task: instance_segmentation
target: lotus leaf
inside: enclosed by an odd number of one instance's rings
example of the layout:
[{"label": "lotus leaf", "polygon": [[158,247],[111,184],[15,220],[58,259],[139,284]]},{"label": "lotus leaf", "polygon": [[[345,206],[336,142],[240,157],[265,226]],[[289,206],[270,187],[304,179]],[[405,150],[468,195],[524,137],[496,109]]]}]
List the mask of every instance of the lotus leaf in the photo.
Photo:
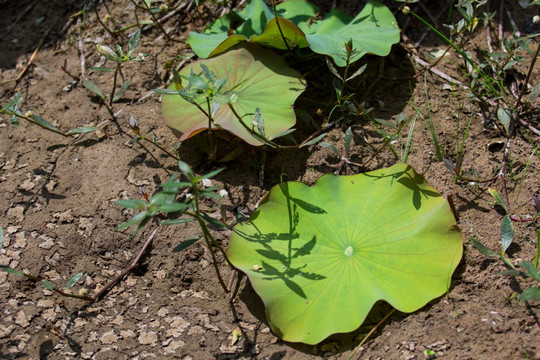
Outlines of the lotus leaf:
[{"label": "lotus leaf", "polygon": [[237,225],[234,229],[228,249],[229,260],[247,275],[254,289],[265,304],[267,318],[274,332],[287,341],[314,344],[335,333],[353,331],[361,325],[372,307],[378,300],[384,300],[401,312],[413,312],[448,291],[452,275],[462,256],[462,238],[447,201],[408,165],[398,164],[389,168],[351,176],[324,175],[312,186],[297,182],[285,182],[272,189],[247,223]]},{"label": "lotus leaf", "polygon": [[[187,41],[198,56],[204,58],[213,56],[242,41],[248,41],[280,49],[288,49],[279,30],[279,26],[290,47],[309,47],[315,52],[331,56],[338,66],[344,66],[343,49],[345,43],[351,40],[356,54],[350,59],[352,63],[368,53],[384,56],[389,54],[392,44],[399,42],[399,30],[395,19],[389,9],[378,2],[370,1],[354,19],[338,10],[333,10],[323,19],[310,24],[310,20],[316,15],[317,7],[308,2],[300,0],[291,0],[277,5],[278,17],[277,21],[272,10],[263,0],[250,0],[243,11],[227,15],[219,19],[208,27],[202,34],[191,32]],[[236,22],[241,22],[240,26],[229,36],[229,32]]]},{"label": "lotus leaf", "polygon": [[[217,57],[192,63],[180,71],[181,76],[189,76],[190,72],[201,73],[201,65],[206,66],[219,79],[225,79],[226,83],[221,88],[221,92],[230,94],[230,103],[243,120],[244,126],[239,121],[227,104],[221,104],[213,116],[214,120],[213,129],[223,129],[241,138],[251,145],[258,146],[264,144],[244,127],[253,128],[254,115],[258,107],[264,122],[264,133],[267,138],[272,138],[288,129],[295,124],[296,120],[293,105],[296,99],[305,88],[305,81],[301,74],[287,66],[283,59],[277,55],[254,44],[242,43],[235,46],[225,53]],[[167,125],[177,132],[181,141],[209,128],[208,127],[208,118],[194,105],[179,95],[163,95],[162,104],[162,109]],[[200,97],[196,101],[203,109],[207,108],[206,97]],[[175,90],[174,83],[169,89]]]}]

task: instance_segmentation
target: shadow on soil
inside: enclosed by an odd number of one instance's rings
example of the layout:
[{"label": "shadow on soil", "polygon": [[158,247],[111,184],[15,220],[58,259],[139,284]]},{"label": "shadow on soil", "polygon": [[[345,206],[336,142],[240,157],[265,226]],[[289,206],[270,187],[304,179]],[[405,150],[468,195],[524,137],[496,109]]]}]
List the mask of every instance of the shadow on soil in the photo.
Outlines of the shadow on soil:
[{"label": "shadow on soil", "polygon": [[25,0],[23,1],[9,1],[0,3],[0,11],[2,15],[0,19],[0,45],[2,49],[2,54],[0,57],[0,68],[6,69],[15,67],[16,61],[21,55],[26,54],[30,55],[40,43],[41,48],[53,46],[56,41],[65,34],[64,26],[68,22],[71,15],[82,9],[85,1],[73,0],[38,1],[32,0]]}]

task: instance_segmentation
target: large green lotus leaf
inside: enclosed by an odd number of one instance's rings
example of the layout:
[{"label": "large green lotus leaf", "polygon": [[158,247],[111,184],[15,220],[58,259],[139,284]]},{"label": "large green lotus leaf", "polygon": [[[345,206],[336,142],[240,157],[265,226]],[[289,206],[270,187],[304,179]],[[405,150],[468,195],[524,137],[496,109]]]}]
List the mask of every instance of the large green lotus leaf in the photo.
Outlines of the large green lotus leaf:
[{"label": "large green lotus leaf", "polygon": [[[269,138],[284,132],[296,123],[296,119],[293,106],[296,99],[305,88],[305,81],[301,74],[295,70],[288,67],[284,60],[279,56],[254,44],[243,43],[235,46],[225,53],[213,58],[192,63],[180,70],[180,76],[188,76],[192,69],[196,74],[201,72],[201,64],[206,65],[220,79],[224,77],[227,81],[221,91],[226,92],[232,89],[236,94],[236,99],[232,105],[248,127],[252,128],[253,114],[258,107],[263,117],[265,134]],[[167,125],[177,132],[182,141],[200,132],[208,129],[208,119],[195,105],[190,103],[179,95],[163,95],[162,102],[162,109]],[[222,104],[214,116],[215,123],[219,126],[213,126],[213,129],[223,129],[241,138],[251,145],[258,146],[264,144],[247,131],[234,115],[228,105]],[[199,104],[203,109],[207,108],[206,97],[197,98]],[[174,84],[169,88],[174,90]]]},{"label": "large green lotus leaf", "polygon": [[[297,46],[301,48],[309,46],[314,52],[331,56],[339,67],[346,64],[342,56],[344,52],[344,44],[352,39],[356,54],[350,59],[352,63],[368,53],[385,56],[390,52],[391,46],[399,41],[399,31],[395,18],[387,7],[377,2],[372,1],[367,3],[363,10],[353,19],[341,11],[333,10],[322,20],[309,24],[317,9],[313,4],[300,0],[291,0],[278,5],[278,21],[284,36],[292,47]],[[230,14],[219,19],[211,25],[201,34],[191,32],[187,41],[198,56],[204,58],[213,56],[222,52],[242,41],[248,41],[275,48],[282,49],[287,48],[283,40],[272,11],[263,0],[250,0],[244,10],[236,14]],[[229,37],[228,32],[231,26],[236,20],[242,23]]]},{"label": "large green lotus leaf", "polygon": [[[250,0],[242,11],[225,15],[206,28],[202,34],[192,31],[186,41],[200,58],[205,58],[217,55],[239,42],[248,40],[281,49],[287,48],[275,23],[273,10],[267,6],[264,0]],[[318,7],[304,0],[291,0],[277,5],[279,23],[290,45],[302,47],[307,47],[308,43],[304,34],[295,24],[300,23],[307,23],[310,18],[314,17]],[[242,24],[233,31],[233,36],[228,34],[229,29],[239,22]]]},{"label": "large green lotus leaf", "polygon": [[360,326],[375,302],[383,299],[401,312],[413,312],[448,291],[452,275],[462,256],[462,238],[447,201],[408,165],[398,164],[389,168],[351,176],[324,175],[312,187],[298,182],[285,182],[272,189],[248,222],[235,226],[228,248],[228,255],[231,262],[248,276],[254,289],[264,301],[268,321],[276,334],[287,341],[314,344],[335,333],[354,331]]},{"label": "large green lotus leaf", "polygon": [[337,66],[346,66],[345,60],[336,54],[344,54],[344,44],[351,39],[356,53],[350,60],[351,63],[358,60],[367,53],[383,56],[389,55],[392,45],[400,41],[400,32],[395,19],[391,12],[386,6],[374,1],[369,1],[362,11],[351,21],[347,21],[348,16],[336,10],[328,14],[324,20],[314,23],[306,33],[310,48],[315,52],[332,56]]}]

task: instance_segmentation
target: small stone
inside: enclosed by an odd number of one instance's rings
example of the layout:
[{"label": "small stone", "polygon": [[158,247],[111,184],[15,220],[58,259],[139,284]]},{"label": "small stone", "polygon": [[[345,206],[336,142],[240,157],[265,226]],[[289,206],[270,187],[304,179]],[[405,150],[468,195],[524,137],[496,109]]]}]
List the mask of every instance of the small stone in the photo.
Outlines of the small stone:
[{"label": "small stone", "polygon": [[185,346],[185,342],[184,342],[180,340],[172,340],[170,344],[163,349],[165,353],[166,354],[170,354],[174,353],[177,349],[183,348]]},{"label": "small stone", "polygon": [[26,246],[27,242],[26,237],[25,239],[25,234],[24,232],[20,232],[15,235],[15,238],[13,246],[16,248],[23,248]]},{"label": "small stone", "polygon": [[165,278],[167,274],[168,273],[164,270],[158,270],[157,272],[156,270],[155,276],[156,278],[161,279],[165,279]]},{"label": "small stone", "polygon": [[160,326],[160,322],[159,320],[155,320],[151,322],[147,325],[152,328],[153,327],[158,327]]},{"label": "small stone", "polygon": [[27,316],[22,309],[17,314],[15,320],[14,319],[15,324],[16,324],[24,328],[28,327],[30,324],[29,320]]},{"label": "small stone", "polygon": [[48,308],[48,309],[44,311],[41,315],[42,316],[40,317],[49,322],[53,322],[56,318],[56,314],[54,309],[52,308]]},{"label": "small stone", "polygon": [[66,210],[66,211],[53,214],[53,216],[58,222],[63,223],[72,223],[74,218],[72,214],[72,209],[71,209]]},{"label": "small stone", "polygon": [[201,326],[195,325],[194,326],[190,328],[187,334],[188,336],[195,335],[201,335],[205,333],[205,331]]},{"label": "small stone", "polygon": [[50,308],[54,307],[54,301],[50,299],[41,299],[43,300],[39,300],[37,306],[40,307],[46,308]]},{"label": "small stone", "polygon": [[113,329],[111,331],[104,333],[100,338],[101,343],[106,344],[112,344],[118,341],[119,339],[118,335],[115,334]]},{"label": "small stone", "polygon": [[62,279],[61,278],[60,274],[56,271],[55,270],[51,270],[44,273],[44,274],[46,278],[52,281],[58,280]]},{"label": "small stone", "polygon": [[134,338],[136,335],[134,331],[130,329],[126,330],[124,330],[120,331],[120,334],[123,338],[127,339],[128,338]]},{"label": "small stone", "polygon": [[169,314],[169,310],[167,308],[163,307],[159,309],[157,313],[158,316],[163,317]]},{"label": "small stone", "polygon": [[78,228],[79,226],[78,233],[81,235],[86,236],[90,236],[94,230],[95,226],[92,222],[92,218],[82,217],[80,219],[79,217],[79,221]]},{"label": "small stone", "polygon": [[38,245],[39,247],[47,250],[51,249],[54,245],[54,243],[53,239],[44,235],[43,235],[39,237],[41,238],[39,239],[45,240],[40,244]]},{"label": "small stone", "polygon": [[53,191],[57,184],[57,181],[55,180],[50,180],[45,186],[46,190],[49,192],[53,192]]},{"label": "small stone", "polygon": [[156,333],[152,331],[148,332],[146,332],[142,331],[139,336],[138,339],[139,343],[145,345],[156,346],[158,338],[157,337]]},{"label": "small stone", "polygon": [[117,325],[121,325],[124,321],[124,317],[120,315],[117,315],[114,320],[111,321],[112,324]]},{"label": "small stone", "polygon": [[135,278],[128,278],[125,282],[125,284],[129,287],[131,287],[135,285],[137,281]]},{"label": "small stone", "polygon": [[91,333],[90,331],[90,335],[88,339],[87,338],[87,343],[92,343],[98,340],[98,333],[96,331],[92,331]]},{"label": "small stone", "polygon": [[28,179],[26,179],[19,185],[19,189],[23,190],[24,191],[29,191],[33,189],[36,185],[32,180]]},{"label": "small stone", "polygon": [[7,214],[6,214],[8,218],[12,218],[17,222],[22,222],[24,219],[24,207],[19,205],[12,208],[8,209]]}]

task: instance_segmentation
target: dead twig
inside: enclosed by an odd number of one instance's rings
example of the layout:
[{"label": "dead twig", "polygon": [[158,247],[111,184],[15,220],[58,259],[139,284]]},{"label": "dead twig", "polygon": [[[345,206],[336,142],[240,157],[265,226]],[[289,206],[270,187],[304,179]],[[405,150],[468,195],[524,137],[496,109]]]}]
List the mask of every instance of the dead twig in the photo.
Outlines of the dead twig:
[{"label": "dead twig", "polygon": [[451,83],[455,84],[464,88],[467,88],[464,84],[448,75],[437,69],[433,67],[427,62],[421,59],[417,56],[415,54],[414,58],[417,63],[421,65],[426,67],[426,69],[438,76]]},{"label": "dead twig", "polygon": [[142,256],[156,235],[159,228],[156,228],[151,234],[148,238],[139,252],[136,257],[131,264],[131,265],[126,268],[92,296],[91,299],[92,302],[96,302],[104,294],[114,285],[119,281],[128,273],[136,267]]}]

